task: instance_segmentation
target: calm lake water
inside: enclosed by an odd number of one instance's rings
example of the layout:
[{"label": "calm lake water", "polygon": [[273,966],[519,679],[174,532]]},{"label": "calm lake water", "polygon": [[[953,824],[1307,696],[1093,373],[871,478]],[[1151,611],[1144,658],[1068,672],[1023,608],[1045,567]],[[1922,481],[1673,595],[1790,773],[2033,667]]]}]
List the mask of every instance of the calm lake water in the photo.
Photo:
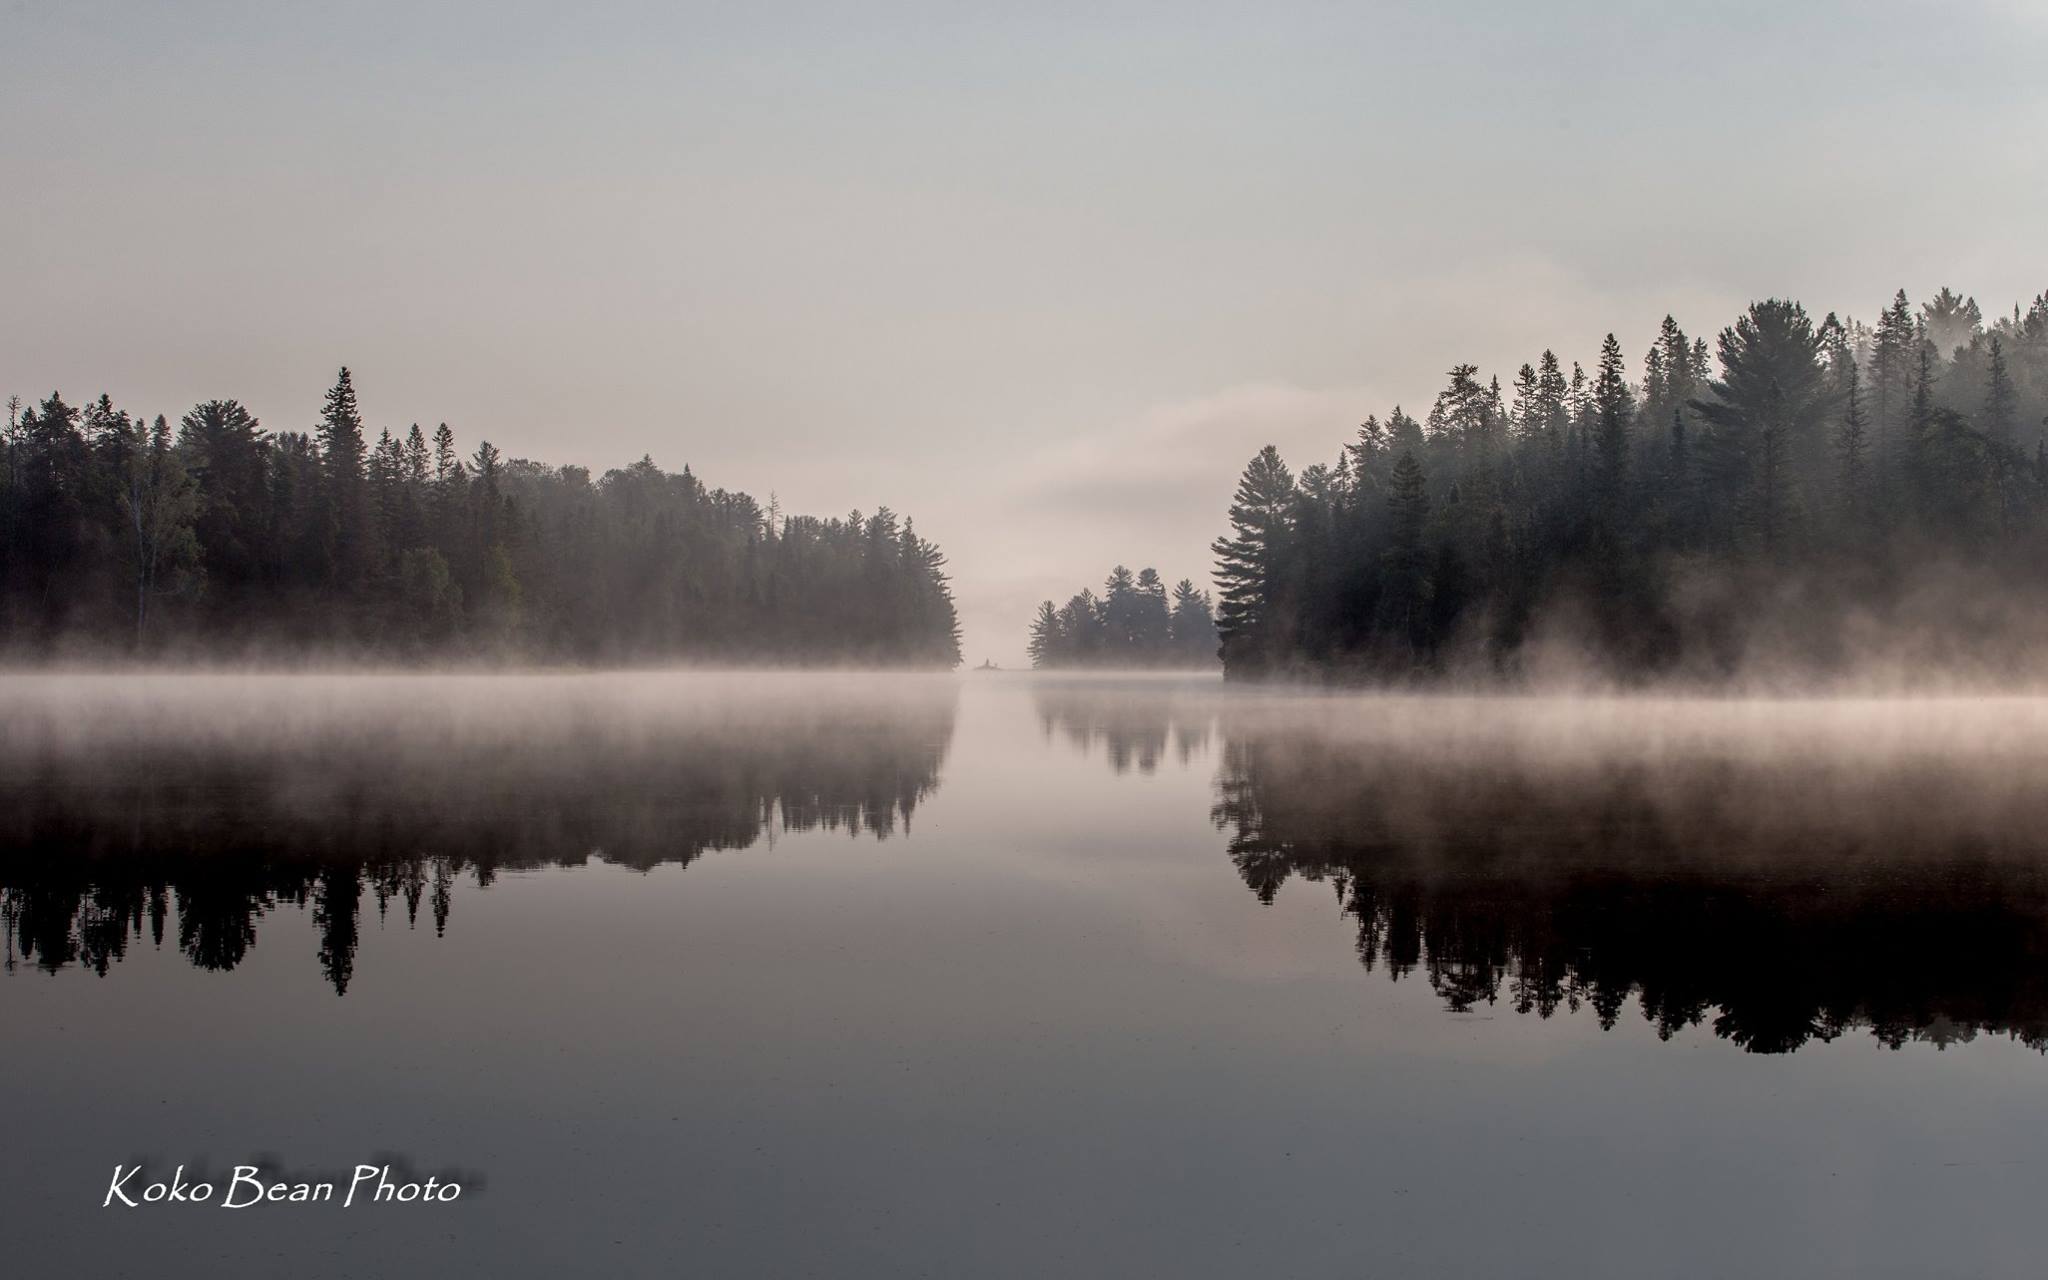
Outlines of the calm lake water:
[{"label": "calm lake water", "polygon": [[[1400,698],[1245,693],[1193,678],[1056,679],[997,676],[0,677],[0,1012],[7,1100],[0,1200],[10,1272],[25,1275],[1684,1275],[2039,1275],[2048,1149],[2048,701],[1789,702]],[[115,1163],[215,1178],[253,1162],[274,1178],[339,1178],[364,1161],[462,1182],[456,1204],[101,1208]]]}]

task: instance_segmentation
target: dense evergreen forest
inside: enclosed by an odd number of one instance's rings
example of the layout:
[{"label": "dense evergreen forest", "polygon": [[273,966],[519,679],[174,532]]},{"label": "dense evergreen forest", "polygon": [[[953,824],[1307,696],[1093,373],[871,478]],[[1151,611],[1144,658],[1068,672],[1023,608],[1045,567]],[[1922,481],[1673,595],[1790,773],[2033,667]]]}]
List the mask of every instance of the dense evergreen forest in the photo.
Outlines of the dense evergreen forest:
[{"label": "dense evergreen forest", "polygon": [[1872,325],[1830,313],[1817,322],[1795,301],[1758,301],[1709,345],[1668,318],[1634,373],[1612,334],[1590,372],[1547,351],[1503,385],[1462,363],[1421,421],[1401,409],[1367,419],[1334,461],[1293,472],[1270,446],[1245,468],[1230,509],[1231,533],[1214,544],[1226,675],[1323,674],[1380,679],[1440,673],[1528,676],[1580,661],[1606,675],[1714,679],[1765,672],[1794,677],[1879,668],[1897,677],[2010,675],[2048,632],[2041,590],[2048,585],[2048,293],[1987,325],[1975,301],[1945,289],[1916,309],[1901,290]]},{"label": "dense evergreen forest", "polygon": [[784,515],[742,493],[708,488],[688,470],[666,473],[648,459],[594,478],[586,468],[506,459],[487,441],[464,457],[447,425],[367,437],[349,372],[343,368],[312,432],[268,431],[235,400],[200,403],[177,424],[131,417],[104,398],[80,409],[54,394],[36,407],[10,401],[6,438],[0,441],[0,646],[16,657],[119,653],[227,657],[274,652],[443,658],[516,656],[580,662],[675,660],[952,666],[960,659],[955,613],[941,552],[886,508],[829,519]]},{"label": "dense evergreen forest", "polygon": [[1043,601],[1031,625],[1028,649],[1034,668],[1214,667],[1218,654],[1218,639],[1210,596],[1184,577],[1173,587],[1170,599],[1161,575],[1148,566],[1134,576],[1124,565],[1116,565],[1105,581],[1101,598],[1085,588],[1062,607]]}]

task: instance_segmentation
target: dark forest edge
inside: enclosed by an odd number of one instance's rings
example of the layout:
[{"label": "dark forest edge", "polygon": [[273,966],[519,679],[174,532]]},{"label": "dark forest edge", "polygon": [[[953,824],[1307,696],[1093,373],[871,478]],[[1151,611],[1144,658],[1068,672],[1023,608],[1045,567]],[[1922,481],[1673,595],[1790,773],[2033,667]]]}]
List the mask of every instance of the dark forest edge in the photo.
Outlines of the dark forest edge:
[{"label": "dark forest edge", "polygon": [[1028,652],[1034,668],[1215,668],[1219,642],[1210,595],[1184,577],[1173,587],[1170,599],[1163,580],[1154,568],[1146,567],[1134,575],[1121,563],[1107,576],[1101,598],[1086,588],[1057,608],[1050,599],[1042,602],[1029,630]]},{"label": "dark forest edge", "polygon": [[1367,420],[1334,461],[1293,473],[1270,445],[1245,467],[1230,509],[1231,534],[1214,543],[1225,675],[1403,681],[1451,676],[1513,682],[1587,678],[1719,685],[1733,680],[1790,686],[1844,676],[1900,683],[2003,682],[2028,675],[2048,626],[2048,444],[2048,293],[1986,327],[1976,302],[1946,289],[1915,310],[1901,290],[1873,326],[1830,313],[1816,325],[1797,302],[1756,302],[1708,348],[1667,317],[1634,382],[1611,333],[1591,375],[1549,353],[1519,369],[1510,392],[1460,363],[1422,422],[1401,410]]},{"label": "dark forest edge", "polygon": [[666,473],[648,458],[594,478],[588,469],[505,458],[487,441],[464,459],[448,426],[367,438],[349,371],[343,368],[313,432],[268,431],[236,400],[205,401],[173,425],[117,411],[106,396],[80,409],[54,394],[35,407],[12,400],[0,453],[0,653],[13,660],[145,658],[211,661],[308,656],[328,660],[851,665],[951,668],[959,662],[958,626],[943,554],[888,508],[836,518],[789,516],[742,493],[709,488],[690,471]]}]

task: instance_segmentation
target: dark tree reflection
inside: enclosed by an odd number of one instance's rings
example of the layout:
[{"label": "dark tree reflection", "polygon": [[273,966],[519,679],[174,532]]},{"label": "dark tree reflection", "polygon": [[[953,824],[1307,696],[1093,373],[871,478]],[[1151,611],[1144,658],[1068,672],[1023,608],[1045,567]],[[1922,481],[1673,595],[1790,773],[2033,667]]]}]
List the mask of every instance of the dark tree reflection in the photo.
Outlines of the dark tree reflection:
[{"label": "dark tree reflection", "polygon": [[2048,1050],[2048,793],[2034,785],[2035,764],[2048,749],[2048,711],[2030,700],[1827,705],[1426,698],[1224,697],[1204,704],[1138,696],[1074,719],[1048,704],[1047,719],[1081,743],[1107,718],[1133,740],[1159,742],[1187,723],[1216,726],[1223,742],[1213,815],[1244,885],[1267,903],[1293,878],[1327,886],[1356,929],[1360,962],[1397,980],[1418,973],[1454,1012],[1500,1004],[1537,1017],[1584,1009],[1611,1028],[1633,1004],[1664,1038],[1697,1024],[1754,1052],[1787,1052],[1861,1027],[1888,1045],[1953,1042],[1997,1032]]},{"label": "dark tree reflection", "polygon": [[1033,701],[1043,735],[1049,740],[1057,735],[1083,754],[1100,744],[1113,771],[1119,775],[1135,770],[1150,775],[1169,757],[1185,766],[1208,748],[1212,729],[1207,716],[1177,702],[1175,695],[1186,687],[1169,679],[1162,679],[1136,697],[1117,693],[1112,686],[1084,679],[1070,682],[1049,680],[1033,690]]},{"label": "dark tree reflection", "polygon": [[798,682],[755,698],[622,693],[594,697],[571,686],[562,697],[500,701],[418,680],[360,702],[345,694],[310,706],[245,691],[213,706],[16,699],[0,742],[0,917],[7,964],[109,971],[133,943],[166,941],[200,969],[233,970],[255,946],[262,917],[283,906],[307,910],[318,934],[317,964],[338,994],[353,978],[365,901],[384,918],[395,908],[416,928],[424,909],[438,935],[447,930],[458,883],[487,887],[498,872],[600,861],[641,869],[689,864],[708,851],[743,849],[778,831],[837,830],[883,838],[907,826],[915,806],[935,788],[955,722],[952,687],[905,678],[862,693]]}]

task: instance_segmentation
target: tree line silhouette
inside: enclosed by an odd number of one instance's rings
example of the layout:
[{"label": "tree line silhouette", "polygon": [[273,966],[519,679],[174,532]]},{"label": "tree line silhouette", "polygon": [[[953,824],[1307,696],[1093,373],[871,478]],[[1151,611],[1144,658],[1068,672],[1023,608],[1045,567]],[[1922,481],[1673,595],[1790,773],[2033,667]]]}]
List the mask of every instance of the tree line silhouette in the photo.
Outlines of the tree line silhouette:
[{"label": "tree line silhouette", "polygon": [[1270,445],[1245,467],[1229,510],[1231,532],[1214,543],[1225,674],[1331,673],[1377,679],[1460,669],[1523,673],[1538,642],[1553,636],[1617,673],[1725,676],[1764,653],[1810,672],[1837,671],[1857,660],[1856,636],[1886,636],[1919,653],[1980,649],[1986,666],[2023,651],[2042,634],[2035,606],[2048,579],[2048,448],[2048,293],[1987,325],[1975,301],[1945,289],[1915,310],[1902,289],[1872,325],[1830,313],[1816,324],[1796,301],[1758,301],[1708,345],[1667,317],[1634,378],[1611,333],[1590,372],[1549,352],[1517,371],[1509,388],[1460,363],[1421,421],[1401,409],[1368,418],[1334,461],[1293,472]]},{"label": "tree line silhouette", "polygon": [[[383,918],[396,907],[414,927],[425,905],[437,935],[446,930],[458,885],[487,888],[499,872],[603,862],[638,869],[690,865],[707,851],[740,850],[788,831],[835,830],[882,839],[908,829],[914,809],[936,788],[955,722],[953,689],[893,687],[868,698],[765,697],[736,711],[698,704],[672,715],[656,690],[620,694],[650,711],[599,701],[488,708],[430,689],[362,691],[359,716],[276,692],[293,704],[233,700],[218,722],[194,723],[92,703],[71,709],[63,696],[9,706],[12,732],[0,745],[0,922],[6,967],[24,964],[54,972],[76,964],[106,976],[133,944],[170,945],[200,969],[233,970],[255,945],[259,923],[282,907],[306,912],[318,936],[317,964],[338,995],[351,985],[366,899]],[[223,691],[194,692],[205,703]]]},{"label": "tree line silhouette", "polygon": [[742,493],[709,488],[690,471],[666,473],[649,459],[603,474],[506,458],[486,440],[465,457],[448,426],[367,436],[349,370],[342,369],[312,432],[267,430],[236,400],[197,404],[178,424],[129,416],[104,397],[79,409],[55,394],[34,407],[12,400],[0,449],[0,645],[27,657],[74,649],[162,654],[190,649],[218,656],[266,648],[436,656],[519,655],[592,662],[696,659],[950,667],[959,661],[957,623],[943,554],[888,508],[836,518],[789,516]]},{"label": "tree line silhouette", "polygon": [[1119,563],[1107,577],[1101,598],[1085,588],[1058,608],[1050,599],[1042,602],[1030,627],[1028,649],[1034,668],[1104,667],[1113,668],[1213,666],[1217,660],[1218,638],[1210,595],[1183,577],[1172,589],[1171,598],[1157,570],[1148,567],[1135,574]]}]

